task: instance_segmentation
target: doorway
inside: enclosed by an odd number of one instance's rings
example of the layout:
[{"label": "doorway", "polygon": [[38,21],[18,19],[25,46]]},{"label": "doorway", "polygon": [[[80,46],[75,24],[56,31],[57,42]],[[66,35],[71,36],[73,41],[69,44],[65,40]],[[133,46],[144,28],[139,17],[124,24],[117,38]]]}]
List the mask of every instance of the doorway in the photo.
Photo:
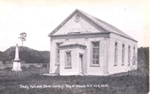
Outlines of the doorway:
[{"label": "doorway", "polygon": [[83,54],[79,54],[79,71],[80,75],[83,75]]}]

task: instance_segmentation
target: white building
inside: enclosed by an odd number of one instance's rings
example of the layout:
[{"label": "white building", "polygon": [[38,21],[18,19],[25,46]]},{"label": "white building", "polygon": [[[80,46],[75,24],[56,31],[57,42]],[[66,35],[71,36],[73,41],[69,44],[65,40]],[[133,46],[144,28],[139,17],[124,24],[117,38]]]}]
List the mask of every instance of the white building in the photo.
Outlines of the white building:
[{"label": "white building", "polygon": [[95,75],[100,76],[107,75],[124,72],[137,69],[137,41],[115,27],[101,20],[83,12],[79,10],[76,10],[68,17],[54,30],[49,35],[51,39],[50,41],[51,45],[50,64],[50,68],[49,72],[53,74],[66,75]]}]

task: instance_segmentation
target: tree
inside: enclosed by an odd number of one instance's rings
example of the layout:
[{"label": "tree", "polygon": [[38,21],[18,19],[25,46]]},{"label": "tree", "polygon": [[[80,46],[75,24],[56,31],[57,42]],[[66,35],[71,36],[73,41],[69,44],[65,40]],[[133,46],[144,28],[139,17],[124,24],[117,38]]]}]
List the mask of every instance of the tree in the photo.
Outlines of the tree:
[{"label": "tree", "polygon": [[22,42],[22,46],[23,46],[23,42],[26,41],[27,34],[25,32],[21,32],[23,33],[20,33],[20,37],[19,38],[21,41]]}]

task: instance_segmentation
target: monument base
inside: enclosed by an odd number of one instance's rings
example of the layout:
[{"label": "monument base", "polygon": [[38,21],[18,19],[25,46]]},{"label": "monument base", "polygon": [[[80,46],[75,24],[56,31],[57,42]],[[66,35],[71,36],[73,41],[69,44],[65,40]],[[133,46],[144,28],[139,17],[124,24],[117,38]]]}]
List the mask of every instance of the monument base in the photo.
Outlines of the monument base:
[{"label": "monument base", "polygon": [[13,67],[12,71],[22,71],[21,66],[21,62],[15,61],[13,63]]}]

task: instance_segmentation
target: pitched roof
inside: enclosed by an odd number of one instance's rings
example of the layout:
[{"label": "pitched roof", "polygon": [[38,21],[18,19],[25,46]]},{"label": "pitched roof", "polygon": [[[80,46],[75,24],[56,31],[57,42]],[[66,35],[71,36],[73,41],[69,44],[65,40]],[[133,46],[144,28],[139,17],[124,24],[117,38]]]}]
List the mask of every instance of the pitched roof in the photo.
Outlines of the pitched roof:
[{"label": "pitched roof", "polygon": [[77,13],[77,12],[81,14],[88,19],[98,26],[103,29],[107,32],[114,33],[122,36],[130,39],[136,41],[136,40],[131,37],[117,28],[111,25],[106,22],[99,19],[84,12],[80,10],[76,9],[69,17],[66,17],[68,18],[64,20],[66,21],[64,21],[55,29],[51,32],[49,36],[50,36],[56,32],[62,25],[63,24],[66,22],[67,22],[67,20],[71,18],[73,15]]}]

